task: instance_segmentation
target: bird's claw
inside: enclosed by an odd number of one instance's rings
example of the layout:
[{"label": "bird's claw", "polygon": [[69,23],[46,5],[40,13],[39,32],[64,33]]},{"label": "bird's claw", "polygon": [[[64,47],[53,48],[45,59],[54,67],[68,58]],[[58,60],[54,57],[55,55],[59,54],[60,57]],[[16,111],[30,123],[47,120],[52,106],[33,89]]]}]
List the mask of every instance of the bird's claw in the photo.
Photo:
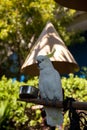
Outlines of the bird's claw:
[{"label": "bird's claw", "polygon": [[45,102],[46,106],[48,106],[49,99],[47,98],[43,98],[43,99]]},{"label": "bird's claw", "polygon": [[52,100],[53,107],[54,105],[55,107],[56,103],[57,99],[58,100],[55,96]]}]

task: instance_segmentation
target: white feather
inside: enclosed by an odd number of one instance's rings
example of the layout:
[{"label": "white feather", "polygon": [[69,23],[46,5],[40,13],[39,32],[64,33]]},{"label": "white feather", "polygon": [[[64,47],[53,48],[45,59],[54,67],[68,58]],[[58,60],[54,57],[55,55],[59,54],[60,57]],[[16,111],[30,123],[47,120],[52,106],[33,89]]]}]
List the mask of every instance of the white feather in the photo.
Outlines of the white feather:
[{"label": "white feather", "polygon": [[[43,98],[48,98],[46,99],[53,100],[55,98],[59,100],[60,101],[62,101],[63,100],[62,89],[61,81],[59,73],[55,70],[51,62],[48,57],[40,55],[40,56],[37,57],[37,61],[39,62],[40,75],[39,76],[39,87],[42,99]],[[63,123],[63,119],[62,110],[58,108],[50,107],[45,107],[47,122],[48,124],[52,126],[61,125]]]}]

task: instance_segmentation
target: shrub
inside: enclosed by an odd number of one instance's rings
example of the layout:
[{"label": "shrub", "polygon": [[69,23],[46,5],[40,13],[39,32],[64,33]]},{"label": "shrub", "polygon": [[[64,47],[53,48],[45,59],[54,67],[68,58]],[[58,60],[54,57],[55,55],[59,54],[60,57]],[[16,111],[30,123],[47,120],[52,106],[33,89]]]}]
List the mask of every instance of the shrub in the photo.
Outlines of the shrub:
[{"label": "shrub", "polygon": [[[74,76],[74,74],[70,74],[68,78],[64,77],[63,76],[61,80],[62,82],[62,87],[64,88],[64,92],[65,98],[67,97],[71,97],[78,101],[83,101],[83,102],[87,101],[87,80],[84,78],[79,78],[78,76]],[[64,116],[64,127],[69,125],[68,110]]]},{"label": "shrub", "polygon": [[25,106],[26,108],[26,103],[24,102],[20,102],[16,100],[19,98],[19,89],[20,83],[17,81],[13,82],[12,79],[10,79],[8,80],[4,75],[0,81],[0,129],[4,129],[9,130],[13,128],[13,127],[15,128],[25,123],[28,119],[29,118],[25,115],[24,110]]},{"label": "shrub", "polygon": [[[20,82],[16,81],[11,80],[13,79],[7,79],[4,75],[0,81],[0,129],[7,130],[26,130],[27,127],[29,130],[38,128],[36,129],[41,129],[41,120],[42,122],[41,114],[39,110],[33,111],[32,112],[31,106],[36,104],[30,103],[28,103],[16,100],[19,98],[19,90],[20,86],[26,84],[38,87],[38,78],[36,77],[33,78],[28,80],[27,83]],[[70,74],[68,78],[64,77],[61,78],[62,84],[63,89],[64,87],[64,91],[65,99],[68,95],[68,97],[72,97],[77,100],[80,101],[87,101],[87,80],[83,78],[79,78],[78,76],[74,76],[73,74]],[[64,117],[64,126],[66,126],[69,122],[68,116],[68,112],[67,113]]]}]

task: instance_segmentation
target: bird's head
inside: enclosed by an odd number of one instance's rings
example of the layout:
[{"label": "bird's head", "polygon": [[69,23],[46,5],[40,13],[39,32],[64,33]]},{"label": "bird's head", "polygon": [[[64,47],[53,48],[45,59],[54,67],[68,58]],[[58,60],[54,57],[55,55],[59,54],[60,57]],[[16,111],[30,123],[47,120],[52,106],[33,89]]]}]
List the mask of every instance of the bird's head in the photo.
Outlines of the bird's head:
[{"label": "bird's head", "polygon": [[44,69],[48,67],[52,67],[53,66],[50,60],[47,56],[40,55],[36,57],[36,59],[38,66],[40,70]]}]

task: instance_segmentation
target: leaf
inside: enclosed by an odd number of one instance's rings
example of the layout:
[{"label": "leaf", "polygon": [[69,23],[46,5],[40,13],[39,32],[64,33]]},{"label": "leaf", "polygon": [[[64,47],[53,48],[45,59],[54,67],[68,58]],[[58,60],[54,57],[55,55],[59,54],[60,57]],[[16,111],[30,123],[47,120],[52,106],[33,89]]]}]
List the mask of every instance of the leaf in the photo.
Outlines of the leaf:
[{"label": "leaf", "polygon": [[1,101],[0,104],[0,123],[2,123],[2,122],[8,115],[8,107],[9,101],[7,100],[3,101]]}]

